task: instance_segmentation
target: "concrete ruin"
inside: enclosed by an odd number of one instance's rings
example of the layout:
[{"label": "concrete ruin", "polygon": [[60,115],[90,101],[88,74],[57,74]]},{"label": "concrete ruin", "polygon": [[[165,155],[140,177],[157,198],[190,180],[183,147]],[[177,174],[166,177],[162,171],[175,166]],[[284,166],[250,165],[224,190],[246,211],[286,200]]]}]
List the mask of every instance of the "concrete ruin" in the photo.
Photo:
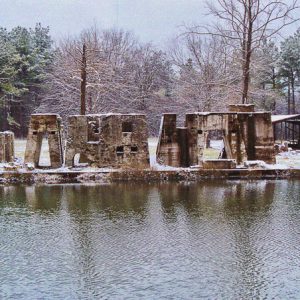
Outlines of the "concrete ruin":
[{"label": "concrete ruin", "polygon": [[0,163],[4,163],[13,162],[14,160],[14,133],[10,131],[6,131],[4,132],[0,132]]},{"label": "concrete ruin", "polygon": [[47,138],[49,147],[50,164],[49,168],[60,168],[63,164],[63,157],[62,134],[62,130],[61,119],[58,114],[32,114],[30,121],[24,160],[25,163],[32,163],[36,168],[41,167],[40,162],[41,151],[43,138]]},{"label": "concrete ruin", "polygon": [[236,160],[238,165],[248,160],[261,160],[270,163],[275,163],[274,138],[270,112],[253,112],[255,106],[247,105],[245,113],[243,110],[243,105],[234,105],[230,107],[230,112],[199,112],[186,115],[185,127],[180,128],[176,127],[176,114],[164,114],[162,119],[157,150],[157,161],[162,164],[177,167],[187,167],[197,165],[202,165],[203,159],[203,152],[207,145],[208,139],[211,132],[217,133],[223,140],[224,148],[219,158],[225,159]]},{"label": "concrete ruin", "polygon": [[255,105],[253,104],[229,104],[228,106],[229,112],[246,112],[244,113],[248,112],[249,113],[254,112],[255,108]]},{"label": "concrete ruin", "polygon": [[206,160],[203,160],[201,163],[201,167],[204,169],[222,169],[220,170],[229,169],[235,169],[237,165],[236,166],[236,161],[231,159],[218,159],[212,160],[214,159],[210,159]]},{"label": "concrete ruin", "polygon": [[80,163],[86,163],[91,166],[96,167],[109,167],[118,168],[122,167],[149,168],[148,132],[145,114],[96,114],[94,115],[74,115],[69,117],[68,122],[68,133],[65,163],[66,166],[73,167]]}]

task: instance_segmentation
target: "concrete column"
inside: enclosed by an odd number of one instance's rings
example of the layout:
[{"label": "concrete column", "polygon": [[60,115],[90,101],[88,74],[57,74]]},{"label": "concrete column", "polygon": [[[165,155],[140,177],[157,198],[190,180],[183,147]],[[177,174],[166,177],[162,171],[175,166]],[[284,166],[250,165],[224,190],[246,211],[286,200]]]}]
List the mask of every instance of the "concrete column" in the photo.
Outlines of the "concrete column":
[{"label": "concrete column", "polygon": [[6,131],[4,132],[0,132],[0,162],[13,162],[14,160],[14,133],[10,131]]}]

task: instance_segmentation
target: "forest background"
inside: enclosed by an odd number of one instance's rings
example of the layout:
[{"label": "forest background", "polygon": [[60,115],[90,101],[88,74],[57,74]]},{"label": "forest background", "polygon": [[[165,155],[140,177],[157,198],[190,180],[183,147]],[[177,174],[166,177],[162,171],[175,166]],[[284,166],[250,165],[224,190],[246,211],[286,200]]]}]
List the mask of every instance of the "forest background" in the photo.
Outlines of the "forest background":
[{"label": "forest background", "polygon": [[218,0],[208,4],[209,12],[214,18],[215,22],[199,25],[183,26],[162,50],[156,45],[139,41],[133,32],[118,28],[104,29],[94,26],[83,30],[79,35],[66,37],[54,42],[50,34],[50,28],[39,23],[33,29],[19,26],[10,29],[0,28],[0,130],[13,130],[18,137],[26,136],[29,117],[33,112],[58,113],[65,119],[68,115],[80,113],[81,106],[83,73],[85,74],[85,113],[143,113],[147,115],[151,135],[157,134],[162,113],[171,112],[177,113],[181,116],[187,112],[202,111],[223,111],[230,103],[255,103],[257,110],[268,110],[275,114],[290,114],[299,113],[300,93],[300,29],[280,36],[281,29],[297,22],[298,5],[296,0],[288,5],[283,1],[238,0]]}]

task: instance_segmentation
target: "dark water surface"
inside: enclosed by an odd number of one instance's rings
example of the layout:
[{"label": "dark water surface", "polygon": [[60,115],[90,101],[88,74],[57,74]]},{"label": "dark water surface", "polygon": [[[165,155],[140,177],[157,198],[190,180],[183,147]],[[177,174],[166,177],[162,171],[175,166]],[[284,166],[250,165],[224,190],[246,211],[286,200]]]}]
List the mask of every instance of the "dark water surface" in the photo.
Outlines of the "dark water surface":
[{"label": "dark water surface", "polygon": [[300,299],[300,181],[257,181],[251,182],[211,181],[197,184],[163,184],[159,185],[119,184],[99,186],[90,185],[22,186],[0,186],[0,299],[183,299]]}]

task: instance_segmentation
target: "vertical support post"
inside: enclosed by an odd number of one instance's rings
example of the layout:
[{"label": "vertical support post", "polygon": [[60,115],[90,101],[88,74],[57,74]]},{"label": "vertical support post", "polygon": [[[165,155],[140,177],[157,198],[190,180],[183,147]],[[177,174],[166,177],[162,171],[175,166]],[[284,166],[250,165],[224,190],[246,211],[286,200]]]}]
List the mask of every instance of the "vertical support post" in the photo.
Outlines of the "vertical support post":
[{"label": "vertical support post", "polygon": [[29,128],[29,131],[27,139],[25,155],[24,161],[27,163],[29,162],[34,164],[36,166],[40,165],[39,164],[40,155],[41,151],[43,135],[43,132],[40,132],[36,129]]},{"label": "vertical support post", "polygon": [[295,125],[296,124],[292,123],[293,133],[292,131],[293,141],[293,145],[295,142]]},{"label": "vertical support post", "polygon": [[281,124],[281,145],[283,142],[283,122],[279,123]]},{"label": "vertical support post", "polygon": [[63,162],[63,158],[61,155],[61,151],[62,147],[59,133],[57,132],[53,132],[49,134],[48,134],[49,154],[50,155],[51,167],[56,168],[58,168],[62,166]]},{"label": "vertical support post", "polygon": [[288,135],[287,126],[286,122],[284,122],[285,130],[285,138],[286,142],[288,139]]}]

